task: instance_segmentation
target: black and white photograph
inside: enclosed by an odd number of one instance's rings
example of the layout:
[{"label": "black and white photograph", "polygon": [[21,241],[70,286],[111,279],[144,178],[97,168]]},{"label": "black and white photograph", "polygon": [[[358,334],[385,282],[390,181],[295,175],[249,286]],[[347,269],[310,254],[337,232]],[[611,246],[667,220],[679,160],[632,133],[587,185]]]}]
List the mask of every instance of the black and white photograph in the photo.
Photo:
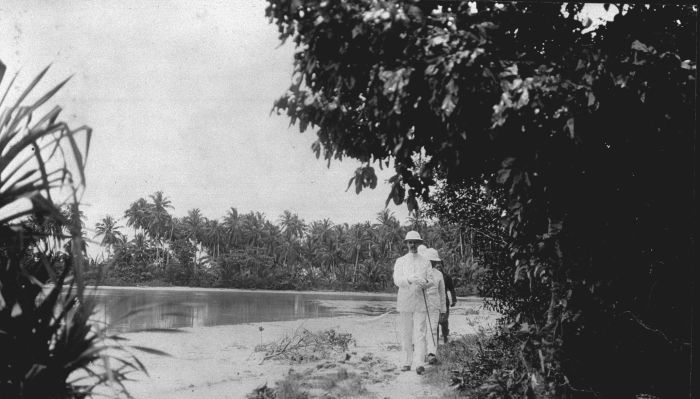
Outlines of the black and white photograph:
[{"label": "black and white photograph", "polygon": [[0,4],[0,399],[337,399],[348,398],[391,399],[667,399],[690,398],[695,390],[694,343],[697,202],[697,56],[698,6],[694,3],[584,3],[532,1],[394,0],[3,0]]}]

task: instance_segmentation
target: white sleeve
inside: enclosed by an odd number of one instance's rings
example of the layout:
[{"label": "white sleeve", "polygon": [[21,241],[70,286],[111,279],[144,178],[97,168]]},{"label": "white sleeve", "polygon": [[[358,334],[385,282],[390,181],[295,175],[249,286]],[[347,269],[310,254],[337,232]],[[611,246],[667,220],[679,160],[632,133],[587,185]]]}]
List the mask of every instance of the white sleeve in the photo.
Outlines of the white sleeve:
[{"label": "white sleeve", "polygon": [[433,287],[438,285],[438,281],[434,272],[431,268],[427,273],[427,283],[428,281],[426,288],[429,287]]},{"label": "white sleeve", "polygon": [[420,277],[425,279],[429,281],[431,277],[432,273],[432,268],[431,263],[428,259],[423,258],[425,262],[424,263],[422,269],[421,267]]},{"label": "white sleeve", "polygon": [[394,267],[393,276],[393,280],[395,285],[402,288],[406,288],[409,287],[408,277],[405,272],[404,266],[402,261],[400,257],[395,263]]}]

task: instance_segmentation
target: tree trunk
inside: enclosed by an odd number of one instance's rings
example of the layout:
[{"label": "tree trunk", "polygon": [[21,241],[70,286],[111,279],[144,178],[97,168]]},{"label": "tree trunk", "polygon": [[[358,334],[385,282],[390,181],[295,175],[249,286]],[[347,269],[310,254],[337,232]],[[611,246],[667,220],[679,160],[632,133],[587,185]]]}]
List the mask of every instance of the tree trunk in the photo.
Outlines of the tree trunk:
[{"label": "tree trunk", "polygon": [[359,247],[356,252],[356,256],[354,268],[353,275],[353,283],[357,282],[356,281],[356,276],[357,268],[359,260]]}]

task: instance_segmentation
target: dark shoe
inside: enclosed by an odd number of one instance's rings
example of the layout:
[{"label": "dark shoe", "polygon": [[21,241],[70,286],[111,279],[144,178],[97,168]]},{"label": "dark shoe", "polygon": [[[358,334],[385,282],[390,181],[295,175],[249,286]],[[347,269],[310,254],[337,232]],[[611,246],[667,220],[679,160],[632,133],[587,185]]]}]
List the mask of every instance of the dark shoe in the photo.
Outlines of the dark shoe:
[{"label": "dark shoe", "polygon": [[416,373],[419,375],[421,375],[425,372],[425,368],[422,366],[418,366],[416,369]]},{"label": "dark shoe", "polygon": [[411,367],[412,366],[403,366],[401,369],[401,371],[410,371]]},{"label": "dark shoe", "polygon": [[438,361],[438,360],[435,355],[431,353],[432,354],[428,354],[428,364],[433,365],[437,363]]},{"label": "dark shoe", "polygon": [[445,336],[444,339],[444,343],[448,343],[448,337]]}]

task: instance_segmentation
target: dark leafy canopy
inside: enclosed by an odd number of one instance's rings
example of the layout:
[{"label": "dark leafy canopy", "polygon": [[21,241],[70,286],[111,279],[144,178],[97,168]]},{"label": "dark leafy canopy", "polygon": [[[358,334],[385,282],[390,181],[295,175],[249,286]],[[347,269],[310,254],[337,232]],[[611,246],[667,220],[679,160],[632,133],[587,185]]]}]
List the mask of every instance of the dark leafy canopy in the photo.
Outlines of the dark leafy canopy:
[{"label": "dark leafy canopy", "polygon": [[[266,15],[278,26],[281,40],[293,39],[297,45],[292,85],[273,107],[305,131],[309,126],[318,130],[313,152],[329,160],[353,157],[365,163],[354,180],[357,190],[374,185],[373,165],[388,166],[391,159],[396,169],[390,199],[416,208],[416,198],[429,199],[429,188],[439,178],[456,189],[476,184],[503,190],[504,219],[514,278],[534,280],[547,287],[546,312],[519,312],[517,319],[525,333],[524,364],[529,373],[541,373],[546,382],[543,389],[563,395],[632,395],[642,391],[666,394],[687,394],[690,306],[688,302],[692,236],[688,234],[693,205],[692,174],[696,71],[696,6],[667,5],[618,5],[614,20],[588,34],[578,17],[582,4],[477,3],[474,10],[464,2],[271,0]],[[516,381],[531,392],[538,383],[535,377]],[[627,368],[634,381],[616,373]],[[417,165],[417,153],[425,160]]]}]

